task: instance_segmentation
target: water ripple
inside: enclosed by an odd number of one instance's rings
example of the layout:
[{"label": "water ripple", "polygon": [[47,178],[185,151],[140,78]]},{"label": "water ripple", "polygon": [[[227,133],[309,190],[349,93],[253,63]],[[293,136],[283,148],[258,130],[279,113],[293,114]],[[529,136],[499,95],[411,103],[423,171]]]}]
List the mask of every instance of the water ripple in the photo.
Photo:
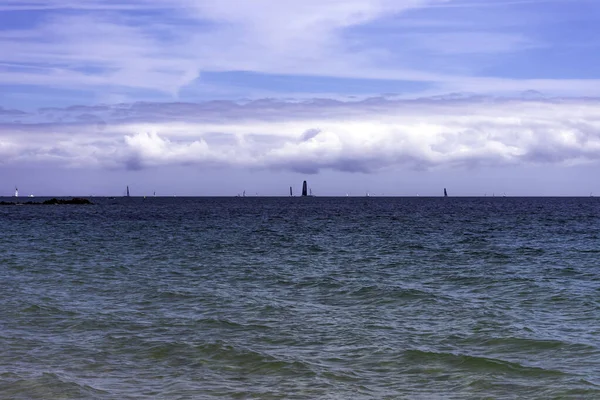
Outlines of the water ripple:
[{"label": "water ripple", "polygon": [[600,203],[597,199],[441,198],[343,198],[248,198],[97,199],[92,207],[13,207],[0,210],[0,399],[149,399],[162,398],[361,399],[600,398],[600,267],[597,260],[600,231]]}]

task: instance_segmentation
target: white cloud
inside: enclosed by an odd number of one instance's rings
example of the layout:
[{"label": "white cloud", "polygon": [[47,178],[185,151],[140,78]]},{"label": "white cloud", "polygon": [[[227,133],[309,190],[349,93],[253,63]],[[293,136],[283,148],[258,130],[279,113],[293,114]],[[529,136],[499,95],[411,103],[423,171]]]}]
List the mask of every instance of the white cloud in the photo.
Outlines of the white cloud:
[{"label": "white cloud", "polygon": [[[463,8],[482,6],[451,0],[308,0],[302,1],[274,0],[144,0],[106,1],[33,0],[2,2],[0,10],[45,10],[39,20],[33,20],[31,26],[0,31],[0,84],[24,84],[51,88],[90,89],[105,97],[135,89],[151,90],[175,96],[185,87],[201,77],[203,71],[250,71],[260,73],[370,79],[385,79],[422,82],[431,86],[435,92],[474,90],[484,93],[518,91],[530,89],[581,95],[598,92],[600,80],[528,80],[476,77],[474,72],[455,59],[451,61],[443,57],[476,53],[495,54],[506,53],[540,46],[539,42],[517,32],[494,32],[492,20],[490,30],[470,31],[469,21],[446,27],[442,34],[404,33],[402,46],[384,40],[359,40],[348,34],[352,29],[403,15],[409,27],[411,11],[430,8],[437,10],[459,6]],[[432,53],[440,59],[429,59]]]},{"label": "white cloud", "polygon": [[[263,0],[254,2],[166,0],[113,2],[84,1],[79,3],[54,0],[24,2],[6,2],[4,9],[47,9],[48,13],[35,27],[0,31],[0,62],[9,67],[0,76],[0,83],[43,84],[76,87],[81,84],[95,86],[109,85],[160,90],[174,93],[197,78],[201,70],[249,70],[259,72],[300,73],[307,70],[312,74],[333,73],[344,61],[353,62],[337,35],[337,30],[372,20],[386,13],[401,11],[441,0],[408,0],[398,1],[380,0],[277,2]],[[140,11],[157,8],[163,10],[159,16],[148,17],[141,14],[125,14],[119,11],[130,9]],[[62,9],[75,9],[76,13],[61,13]]]},{"label": "white cloud", "polygon": [[[570,165],[600,161],[600,101],[593,99],[502,100],[478,97],[459,100],[388,101],[383,99],[351,103],[336,102],[326,103],[315,102],[295,103],[258,102],[241,105],[225,102],[214,104],[142,104],[113,107],[81,107],[68,110],[50,110],[41,115],[29,115],[20,123],[4,123],[0,129],[0,153],[5,163],[55,162],[61,165],[140,169],[151,166],[194,165],[209,167],[237,167],[261,169],[284,169],[309,173],[324,169],[371,172],[396,167],[417,169],[530,164]],[[106,123],[73,123],[83,113],[90,120],[104,118]],[[45,114],[66,122],[39,124]]]},{"label": "white cloud", "polygon": [[160,33],[130,25],[125,18],[116,14],[102,15],[85,15],[60,15],[47,18],[36,30],[17,30],[0,32],[0,59],[6,69],[0,75],[0,82],[55,86],[76,88],[83,84],[97,87],[106,85],[173,91],[197,77],[198,71],[193,55],[186,54],[178,39],[161,38]]}]

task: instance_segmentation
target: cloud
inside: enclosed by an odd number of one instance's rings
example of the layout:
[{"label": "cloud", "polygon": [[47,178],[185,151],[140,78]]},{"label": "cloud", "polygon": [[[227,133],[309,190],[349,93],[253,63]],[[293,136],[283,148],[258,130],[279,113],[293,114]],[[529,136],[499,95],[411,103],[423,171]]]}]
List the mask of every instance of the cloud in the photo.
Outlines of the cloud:
[{"label": "cloud", "polygon": [[203,70],[218,71],[241,70],[294,73],[311,68],[316,74],[333,72],[332,65],[337,67],[352,58],[337,35],[338,30],[370,21],[386,13],[400,12],[432,2],[446,0],[403,0],[332,1],[276,2],[262,0],[254,2],[222,1],[157,0],[152,2],[143,0],[119,2],[39,0],[24,3],[10,1],[3,4],[4,10],[46,10],[41,19],[30,26],[0,31],[0,61],[4,68],[0,70],[0,83],[13,83],[67,87],[90,86],[99,88],[107,86],[150,89],[173,94],[195,80]]},{"label": "cloud", "polygon": [[205,163],[212,161],[218,161],[218,152],[211,152],[211,150],[203,139],[177,143],[165,138],[160,137],[156,132],[144,132],[125,136],[124,139],[126,152],[125,163],[128,168],[133,169],[139,169],[150,166],[166,164],[182,164]]},{"label": "cloud", "polygon": [[184,50],[181,38],[163,36],[158,29],[149,29],[133,24],[131,20],[119,14],[67,14],[49,15],[34,29],[18,29],[10,31],[0,31],[0,57],[5,71],[0,70],[0,83],[17,83],[33,85],[76,88],[81,85],[96,87],[109,86],[148,89],[172,92],[196,78],[199,71],[193,55]]},{"label": "cloud", "polygon": [[[498,93],[532,89],[562,94],[596,94],[600,84],[598,79],[516,79],[481,75],[481,65],[469,58],[475,54],[493,55],[517,52],[544,46],[544,41],[530,38],[530,31],[512,27],[510,32],[495,30],[495,19],[484,18],[475,30],[470,25],[468,11],[489,4],[519,7],[529,1],[489,2],[466,2],[454,0],[329,0],[282,1],[260,0],[249,2],[233,0],[140,0],[109,1],[30,0],[1,2],[0,11],[25,10],[39,13],[28,22],[0,30],[0,84],[16,84],[57,89],[86,90],[108,97],[126,93],[136,98],[148,98],[148,91],[175,98],[187,87],[201,85],[203,72],[250,71],[254,73],[420,82],[438,92],[473,90]],[[432,22],[451,21],[442,29],[434,24],[428,28],[411,26],[416,13]],[[384,20],[388,22],[389,32],[377,32],[377,26]],[[440,12],[450,12],[457,9],[465,14],[440,17]]]},{"label": "cloud", "polygon": [[60,109],[45,109],[22,118],[20,123],[11,122],[11,116],[0,116],[0,155],[4,163],[16,164],[49,163],[73,167],[138,169],[174,165],[194,165],[206,168],[280,169],[314,174],[324,169],[351,172],[373,172],[393,168],[416,169],[465,168],[530,164],[571,165],[600,162],[600,99],[568,98],[520,98],[506,99],[478,96],[409,100],[392,100],[381,98],[355,102],[327,101],[288,102],[265,100],[242,104],[227,102],[154,104],[142,103]]},{"label": "cloud", "polygon": [[20,117],[28,115],[26,114],[28,113],[19,110],[5,109],[1,107],[0,108],[0,118],[5,117]]},{"label": "cloud", "polygon": [[524,36],[525,35],[504,33],[479,31],[469,31],[467,32],[445,32],[441,33],[413,34],[406,35],[411,43],[417,48],[443,54],[496,54],[520,51],[533,48],[542,47],[544,46]]}]

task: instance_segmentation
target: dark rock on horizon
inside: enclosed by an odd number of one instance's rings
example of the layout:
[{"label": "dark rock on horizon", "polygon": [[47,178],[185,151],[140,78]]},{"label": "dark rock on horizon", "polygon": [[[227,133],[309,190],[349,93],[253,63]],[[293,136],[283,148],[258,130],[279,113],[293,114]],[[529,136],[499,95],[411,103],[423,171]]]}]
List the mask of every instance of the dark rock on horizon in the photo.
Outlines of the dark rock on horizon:
[{"label": "dark rock on horizon", "polygon": [[87,199],[83,198],[74,198],[65,200],[63,199],[52,198],[52,199],[44,201],[42,204],[47,205],[53,205],[70,204],[74,204],[78,205],[83,204],[93,204],[92,202]]},{"label": "dark rock on horizon", "polygon": [[17,205],[77,205],[83,205],[94,204],[90,200],[83,198],[62,199],[52,198],[53,199],[46,200],[42,202],[35,202],[31,201],[25,202],[19,203],[21,202],[9,202],[1,201],[0,206]]}]

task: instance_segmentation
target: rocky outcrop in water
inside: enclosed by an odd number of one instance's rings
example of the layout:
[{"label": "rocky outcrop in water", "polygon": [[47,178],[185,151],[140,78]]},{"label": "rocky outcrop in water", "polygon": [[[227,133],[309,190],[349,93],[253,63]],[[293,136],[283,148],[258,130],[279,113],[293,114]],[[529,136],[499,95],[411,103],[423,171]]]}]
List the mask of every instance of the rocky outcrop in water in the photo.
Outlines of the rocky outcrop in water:
[{"label": "rocky outcrop in water", "polygon": [[31,201],[27,202],[6,202],[4,201],[0,202],[0,206],[5,205],[83,205],[94,204],[90,200],[83,198],[79,198],[63,199],[51,198],[53,199],[46,200],[42,202],[35,202]]},{"label": "rocky outcrop in water", "polygon": [[48,205],[52,205],[73,204],[80,205],[87,204],[93,204],[92,202],[87,199],[83,198],[61,199],[54,198],[45,201],[41,204]]}]

